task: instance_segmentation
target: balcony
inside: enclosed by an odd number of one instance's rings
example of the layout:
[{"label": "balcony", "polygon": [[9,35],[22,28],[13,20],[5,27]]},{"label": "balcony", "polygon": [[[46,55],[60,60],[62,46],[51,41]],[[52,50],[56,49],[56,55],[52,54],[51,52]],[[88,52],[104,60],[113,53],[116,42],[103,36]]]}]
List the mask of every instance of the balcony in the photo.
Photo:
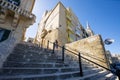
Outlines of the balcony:
[{"label": "balcony", "polygon": [[80,36],[80,33],[79,32],[75,32],[77,36]]},{"label": "balcony", "polygon": [[5,0],[0,0],[0,5],[2,8],[9,9],[14,12],[18,14],[27,18],[34,19],[34,21],[36,17],[35,16],[35,15],[28,11],[24,9],[23,9],[16,5],[12,3]]},{"label": "balcony", "polygon": [[9,2],[17,6],[19,6],[21,1],[22,0],[6,0]]},{"label": "balcony", "polygon": [[66,15],[67,18],[70,22],[72,20],[70,16],[71,15]]}]

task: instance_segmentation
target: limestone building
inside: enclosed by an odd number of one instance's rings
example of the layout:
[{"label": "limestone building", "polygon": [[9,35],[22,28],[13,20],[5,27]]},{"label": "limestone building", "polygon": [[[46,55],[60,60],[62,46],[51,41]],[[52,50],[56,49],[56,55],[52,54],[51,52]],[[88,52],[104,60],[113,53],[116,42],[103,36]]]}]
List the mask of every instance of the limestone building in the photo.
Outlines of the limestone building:
[{"label": "limestone building", "polygon": [[115,63],[120,63],[120,54],[112,54],[112,62]]},{"label": "limestone building", "polygon": [[46,45],[47,42],[45,41],[48,40],[52,42],[55,42],[53,41],[57,40],[59,45],[63,46],[64,44],[73,42],[81,39],[84,38],[94,35],[93,31],[91,30],[89,25],[87,25],[87,29],[84,29],[84,28],[80,23],[77,17],[70,8],[66,8],[60,1],[55,7],[55,8],[49,11],[45,11],[39,24],[37,34],[35,38],[35,43],[40,43],[44,45]]},{"label": "limestone building", "polygon": [[35,22],[35,18],[36,18],[34,14],[32,14],[32,10],[35,2],[35,0],[29,0],[31,1],[27,0],[0,0],[0,62],[1,60],[0,67],[2,63],[9,54],[13,47],[14,47],[15,43],[19,42],[23,40],[24,40],[26,29]]}]

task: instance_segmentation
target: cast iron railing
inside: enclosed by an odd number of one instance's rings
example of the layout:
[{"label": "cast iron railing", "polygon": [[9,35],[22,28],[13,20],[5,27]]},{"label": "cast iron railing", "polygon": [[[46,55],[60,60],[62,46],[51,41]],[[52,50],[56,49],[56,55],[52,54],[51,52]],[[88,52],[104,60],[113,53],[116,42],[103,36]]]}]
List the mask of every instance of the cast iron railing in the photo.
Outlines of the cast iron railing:
[{"label": "cast iron railing", "polygon": [[[64,64],[65,56],[65,50],[67,50],[67,51],[72,53],[73,54],[78,56],[79,64],[79,66],[80,70],[79,68],[80,72],[80,76],[83,76],[82,66],[82,62],[81,59],[84,59],[100,67],[101,67],[106,70],[109,71],[117,76],[118,76],[119,80],[120,80],[120,71],[117,70],[117,71],[112,70],[101,65],[93,61],[82,56],[80,55],[83,54],[79,52],[77,53],[76,53],[67,49],[63,46],[61,46],[55,43],[56,42],[50,42],[48,39],[47,45],[47,49],[49,49],[49,45],[50,43],[54,45],[53,46],[52,53],[55,53],[55,46],[57,46],[62,49],[62,59],[61,59]],[[105,62],[93,57],[91,57],[90,55],[88,56],[97,60],[101,62],[104,62],[105,64]],[[41,47],[42,47],[42,46],[41,45]]]}]

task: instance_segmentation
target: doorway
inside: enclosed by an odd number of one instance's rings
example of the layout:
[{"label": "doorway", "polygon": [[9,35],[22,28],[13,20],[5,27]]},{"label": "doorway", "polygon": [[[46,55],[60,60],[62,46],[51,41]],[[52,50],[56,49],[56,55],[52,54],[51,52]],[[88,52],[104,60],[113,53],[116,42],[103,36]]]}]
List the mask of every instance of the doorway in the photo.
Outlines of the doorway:
[{"label": "doorway", "polygon": [[4,41],[4,40],[8,39],[9,36],[11,31],[9,30],[0,28],[0,42]]}]

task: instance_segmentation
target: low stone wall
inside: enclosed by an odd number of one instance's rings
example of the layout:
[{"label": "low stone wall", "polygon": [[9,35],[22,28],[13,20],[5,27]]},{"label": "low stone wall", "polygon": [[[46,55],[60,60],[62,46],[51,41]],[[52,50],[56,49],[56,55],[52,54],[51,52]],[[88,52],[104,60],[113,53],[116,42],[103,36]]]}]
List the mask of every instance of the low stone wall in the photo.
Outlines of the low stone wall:
[{"label": "low stone wall", "polygon": [[67,49],[74,51],[77,51],[81,53],[81,55],[88,59],[93,61],[107,68],[108,68],[108,65],[106,59],[106,55],[104,45],[102,39],[100,35],[97,35],[93,36],[80,40],[70,43],[65,45]]},{"label": "low stone wall", "polygon": [[0,43],[0,69],[2,67],[3,63],[6,59],[8,56],[12,51],[15,45],[15,39],[14,38],[11,38],[7,39],[7,40]]}]

